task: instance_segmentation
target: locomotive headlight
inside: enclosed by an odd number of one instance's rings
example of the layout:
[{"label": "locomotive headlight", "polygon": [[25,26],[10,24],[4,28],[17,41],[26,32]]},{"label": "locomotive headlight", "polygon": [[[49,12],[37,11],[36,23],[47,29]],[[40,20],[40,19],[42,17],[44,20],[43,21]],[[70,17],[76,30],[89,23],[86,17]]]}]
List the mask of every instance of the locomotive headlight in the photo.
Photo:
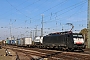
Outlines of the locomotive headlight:
[{"label": "locomotive headlight", "polygon": [[84,39],[82,38],[73,38],[74,42],[74,44],[84,44]]}]

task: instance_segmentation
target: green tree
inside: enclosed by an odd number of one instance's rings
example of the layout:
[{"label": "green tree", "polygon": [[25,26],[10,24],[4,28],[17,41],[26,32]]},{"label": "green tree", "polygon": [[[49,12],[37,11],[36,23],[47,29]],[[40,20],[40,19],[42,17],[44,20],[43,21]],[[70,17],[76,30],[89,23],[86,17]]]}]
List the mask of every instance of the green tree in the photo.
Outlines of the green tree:
[{"label": "green tree", "polygon": [[83,37],[84,35],[85,41],[86,46],[87,44],[87,39],[88,37],[87,36],[88,32],[86,28],[83,29],[79,32],[82,33]]}]

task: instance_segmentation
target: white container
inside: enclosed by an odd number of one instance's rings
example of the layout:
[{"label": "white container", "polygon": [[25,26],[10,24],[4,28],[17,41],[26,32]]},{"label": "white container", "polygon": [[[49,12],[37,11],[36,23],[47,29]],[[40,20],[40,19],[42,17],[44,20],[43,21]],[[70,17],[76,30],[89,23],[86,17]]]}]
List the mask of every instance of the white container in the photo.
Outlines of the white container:
[{"label": "white container", "polygon": [[24,43],[22,38],[20,38],[20,45],[23,45]]},{"label": "white container", "polygon": [[31,45],[32,43],[32,39],[28,37],[26,38],[22,38],[23,42],[23,45]]}]

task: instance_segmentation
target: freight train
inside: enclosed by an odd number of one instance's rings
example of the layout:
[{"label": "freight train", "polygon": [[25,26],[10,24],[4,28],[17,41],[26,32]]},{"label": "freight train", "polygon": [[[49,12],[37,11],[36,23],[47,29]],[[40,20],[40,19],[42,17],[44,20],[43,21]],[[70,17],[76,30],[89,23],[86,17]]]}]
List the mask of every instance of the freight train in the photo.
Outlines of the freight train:
[{"label": "freight train", "polygon": [[71,31],[67,31],[65,32],[61,32],[51,33],[43,37],[37,37],[33,42],[31,38],[24,38],[18,39],[16,45],[21,46],[35,47],[44,48],[53,48],[63,50],[71,51],[76,50],[80,50],[85,49],[84,38],[82,34],[78,33],[72,33]]},{"label": "freight train", "polygon": [[65,31],[67,32],[63,32],[51,33],[46,36],[43,37],[43,44],[45,47],[52,48],[57,48],[63,50],[71,51],[76,50],[80,50],[85,49],[84,38],[82,34],[78,33],[73,33],[70,31]]}]

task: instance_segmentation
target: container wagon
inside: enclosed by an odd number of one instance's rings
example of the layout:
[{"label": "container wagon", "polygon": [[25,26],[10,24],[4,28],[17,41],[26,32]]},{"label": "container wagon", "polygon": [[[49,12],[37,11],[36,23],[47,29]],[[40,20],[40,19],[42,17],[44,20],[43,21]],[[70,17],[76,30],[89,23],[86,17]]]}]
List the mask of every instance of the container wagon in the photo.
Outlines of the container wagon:
[{"label": "container wagon", "polygon": [[14,45],[16,45],[16,40],[11,40],[11,44]]},{"label": "container wagon", "polygon": [[6,40],[6,44],[10,45],[11,44],[11,40]]},{"label": "container wagon", "polygon": [[17,42],[16,45],[19,46],[20,46],[20,39],[17,39],[16,42]]},{"label": "container wagon", "polygon": [[30,47],[28,46],[32,45],[32,39],[28,37],[24,37],[26,38],[21,38],[20,40],[20,44],[21,46],[25,46]]}]

